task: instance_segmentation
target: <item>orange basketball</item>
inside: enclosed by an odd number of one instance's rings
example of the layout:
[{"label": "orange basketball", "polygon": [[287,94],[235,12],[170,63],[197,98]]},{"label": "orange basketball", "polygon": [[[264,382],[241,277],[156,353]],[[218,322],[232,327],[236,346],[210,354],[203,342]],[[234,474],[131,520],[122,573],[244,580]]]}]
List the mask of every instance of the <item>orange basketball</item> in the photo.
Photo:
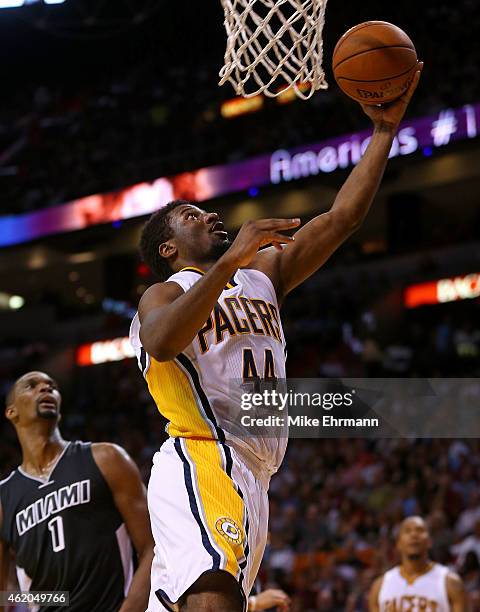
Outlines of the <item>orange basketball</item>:
[{"label": "orange basketball", "polygon": [[382,21],[368,21],[351,28],[339,39],[333,54],[333,70],[335,78],[342,91],[355,100],[368,104],[381,104],[395,100],[406,91],[415,73],[417,66],[417,53],[411,40],[403,30],[393,24]]}]

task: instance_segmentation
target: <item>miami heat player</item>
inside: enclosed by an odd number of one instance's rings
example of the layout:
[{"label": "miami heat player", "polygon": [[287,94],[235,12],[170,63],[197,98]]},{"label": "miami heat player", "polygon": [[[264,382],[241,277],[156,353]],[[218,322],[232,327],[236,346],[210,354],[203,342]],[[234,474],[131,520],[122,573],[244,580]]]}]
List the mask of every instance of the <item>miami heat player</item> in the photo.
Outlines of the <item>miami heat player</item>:
[{"label": "miami heat player", "polygon": [[[61,396],[56,382],[44,372],[29,372],[17,380],[7,398],[6,416],[15,428],[22,450],[22,464],[0,483],[0,591],[4,590],[9,573],[10,551],[14,552],[17,577],[21,591],[69,591],[69,612],[145,612],[149,592],[149,576],[153,551],[153,542],[149,524],[145,494],[138,469],[124,450],[112,444],[63,440],[58,427],[61,414]],[[34,612],[62,612],[65,607],[53,606],[34,606]],[[134,575],[132,542],[137,553],[138,566]]]}]

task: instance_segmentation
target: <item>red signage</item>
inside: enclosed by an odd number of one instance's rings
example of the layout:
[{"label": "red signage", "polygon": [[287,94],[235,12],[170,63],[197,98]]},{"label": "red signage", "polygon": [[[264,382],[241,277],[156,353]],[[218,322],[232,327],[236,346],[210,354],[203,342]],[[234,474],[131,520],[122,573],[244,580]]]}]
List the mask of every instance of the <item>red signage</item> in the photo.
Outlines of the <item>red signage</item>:
[{"label": "red signage", "polygon": [[110,340],[94,342],[82,345],[77,350],[76,361],[78,366],[86,366],[127,359],[136,356],[128,337],[123,337]]},{"label": "red signage", "polygon": [[407,308],[415,308],[422,305],[446,303],[459,300],[472,299],[480,296],[480,273],[471,273],[467,275],[442,279],[435,281],[412,285],[405,290],[404,303]]}]

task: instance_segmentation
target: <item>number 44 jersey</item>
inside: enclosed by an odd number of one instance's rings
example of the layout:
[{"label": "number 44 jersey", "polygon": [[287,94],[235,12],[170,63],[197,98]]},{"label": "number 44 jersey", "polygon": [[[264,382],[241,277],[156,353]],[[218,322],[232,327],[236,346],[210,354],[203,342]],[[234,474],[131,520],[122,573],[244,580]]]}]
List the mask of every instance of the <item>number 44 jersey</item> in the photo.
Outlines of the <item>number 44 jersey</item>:
[{"label": "number 44 jersey", "polygon": [[[5,480],[0,483],[0,498],[3,514],[0,537],[14,552],[20,589],[24,591],[68,591],[70,600],[69,612],[114,612],[119,609],[129,587],[133,571],[132,548],[123,520],[114,503],[111,491],[93,457],[90,443],[69,442],[61,454],[46,480],[30,476],[19,467]],[[57,606],[45,608],[38,606],[34,610],[56,612]],[[58,606],[59,612],[67,608]]]},{"label": "number 44 jersey", "polygon": [[[283,458],[286,446],[287,432],[269,430],[265,428],[252,435],[252,430],[242,424],[242,417],[249,415],[241,405],[245,392],[253,392],[255,381],[285,380],[285,342],[279,315],[276,293],[271,281],[264,273],[253,269],[239,269],[221,293],[207,320],[189,345],[171,361],[159,362],[146,352],[140,341],[140,322],[137,314],[133,319],[130,331],[130,340],[135,350],[139,366],[145,377],[151,394],[159,410],[169,422],[168,433],[173,437],[220,440],[232,446],[255,474],[262,470],[268,477],[277,470]],[[167,282],[176,282],[186,293],[203,277],[203,271],[196,268],[185,268],[170,277]]]}]

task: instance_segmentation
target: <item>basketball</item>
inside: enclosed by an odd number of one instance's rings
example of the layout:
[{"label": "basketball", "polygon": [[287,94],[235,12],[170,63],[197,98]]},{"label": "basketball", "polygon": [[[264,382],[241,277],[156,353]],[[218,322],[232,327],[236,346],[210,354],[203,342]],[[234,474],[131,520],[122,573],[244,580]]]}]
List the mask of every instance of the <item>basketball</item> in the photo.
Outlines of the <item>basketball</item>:
[{"label": "basketball", "polygon": [[336,82],[345,94],[357,101],[368,104],[379,104],[391,102],[402,95],[407,89],[417,69],[417,55],[415,47],[408,35],[400,28],[390,23],[382,21],[368,21],[349,29],[338,41],[333,54],[333,71]]}]

